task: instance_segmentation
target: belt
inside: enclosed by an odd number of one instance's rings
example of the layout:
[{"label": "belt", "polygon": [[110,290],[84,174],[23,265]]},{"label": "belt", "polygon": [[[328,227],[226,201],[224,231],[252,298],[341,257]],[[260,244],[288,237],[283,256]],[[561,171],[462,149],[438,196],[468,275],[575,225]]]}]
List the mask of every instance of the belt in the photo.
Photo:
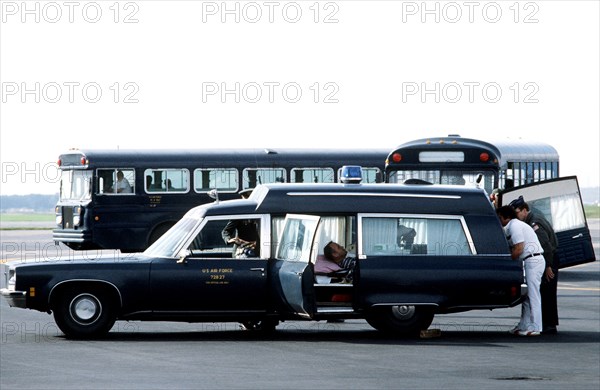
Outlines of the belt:
[{"label": "belt", "polygon": [[533,253],[535,254],[530,254],[524,258],[522,259],[525,260],[526,260],[532,257],[537,256],[543,255],[543,253]]}]

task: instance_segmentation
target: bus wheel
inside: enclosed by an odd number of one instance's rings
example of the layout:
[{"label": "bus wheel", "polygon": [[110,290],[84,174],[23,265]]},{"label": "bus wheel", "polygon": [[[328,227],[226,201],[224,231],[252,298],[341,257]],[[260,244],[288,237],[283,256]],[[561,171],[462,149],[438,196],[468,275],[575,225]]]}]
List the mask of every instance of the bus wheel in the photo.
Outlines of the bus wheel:
[{"label": "bus wheel", "polygon": [[91,288],[80,288],[65,291],[58,299],[54,307],[54,318],[60,330],[69,338],[95,338],[103,336],[107,334],[115,323],[116,317],[115,307],[108,294],[101,289]]},{"label": "bus wheel", "polygon": [[402,305],[395,305],[397,306],[375,307],[367,317],[367,322],[376,329],[381,331],[403,335],[418,335],[420,331],[428,328],[431,324],[433,320],[434,314],[431,308],[422,306]]},{"label": "bus wheel", "polygon": [[156,226],[150,235],[148,243],[148,246],[152,245],[156,240],[157,240],[173,226],[173,223],[164,223],[160,225]]}]

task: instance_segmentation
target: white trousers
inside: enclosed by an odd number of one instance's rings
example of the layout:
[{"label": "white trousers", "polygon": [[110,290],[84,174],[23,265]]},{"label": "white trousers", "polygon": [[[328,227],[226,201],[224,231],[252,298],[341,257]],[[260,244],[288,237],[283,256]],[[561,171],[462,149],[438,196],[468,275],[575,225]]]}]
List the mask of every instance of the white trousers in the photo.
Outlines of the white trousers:
[{"label": "white trousers", "polygon": [[518,327],[521,330],[542,332],[542,326],[541,296],[540,291],[541,280],[545,269],[545,261],[543,256],[539,255],[530,258],[524,261],[525,273],[528,289],[528,293],[526,298],[522,304],[521,318]]}]

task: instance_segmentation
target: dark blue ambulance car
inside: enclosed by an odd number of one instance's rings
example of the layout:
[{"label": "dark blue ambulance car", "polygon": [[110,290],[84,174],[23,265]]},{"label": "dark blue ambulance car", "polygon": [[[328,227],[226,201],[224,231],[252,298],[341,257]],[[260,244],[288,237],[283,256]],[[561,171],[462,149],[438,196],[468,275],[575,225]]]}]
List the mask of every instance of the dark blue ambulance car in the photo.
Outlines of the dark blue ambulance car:
[{"label": "dark blue ambulance car", "polygon": [[[322,320],[346,318],[365,318],[375,329],[400,334],[415,334],[431,325],[434,315],[480,309],[506,308],[519,304],[527,291],[521,262],[511,260],[508,244],[487,194],[481,189],[456,186],[365,184],[269,184],[257,187],[248,199],[218,201],[191,209],[176,225],[144,252],[118,260],[70,260],[14,265],[8,272],[8,288],[1,291],[12,306],[52,313],[58,326],[70,338],[90,338],[105,335],[117,320],[142,320],[196,322],[235,322],[258,324],[264,329],[272,329],[282,320]],[[339,279],[337,275],[316,275],[314,266],[324,255],[323,247],[331,241],[343,245],[356,260],[351,279]],[[255,224],[261,238],[251,257],[236,257],[232,246],[221,237],[226,224],[240,219]]]}]

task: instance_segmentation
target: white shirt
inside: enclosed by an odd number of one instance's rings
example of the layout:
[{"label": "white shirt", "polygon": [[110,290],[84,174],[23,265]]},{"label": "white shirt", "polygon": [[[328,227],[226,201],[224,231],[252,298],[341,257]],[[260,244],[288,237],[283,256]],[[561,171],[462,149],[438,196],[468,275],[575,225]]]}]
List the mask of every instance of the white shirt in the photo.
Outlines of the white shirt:
[{"label": "white shirt", "polygon": [[117,180],[116,186],[117,192],[122,193],[130,193],[132,192],[132,188],[130,184],[126,178],[121,179],[123,180]]},{"label": "white shirt", "polygon": [[535,254],[542,254],[543,250],[535,232],[532,227],[516,218],[515,218],[510,220],[508,224],[504,228],[507,239],[511,247],[520,243],[524,243],[524,249],[518,259],[523,260],[526,258],[530,258]]}]

